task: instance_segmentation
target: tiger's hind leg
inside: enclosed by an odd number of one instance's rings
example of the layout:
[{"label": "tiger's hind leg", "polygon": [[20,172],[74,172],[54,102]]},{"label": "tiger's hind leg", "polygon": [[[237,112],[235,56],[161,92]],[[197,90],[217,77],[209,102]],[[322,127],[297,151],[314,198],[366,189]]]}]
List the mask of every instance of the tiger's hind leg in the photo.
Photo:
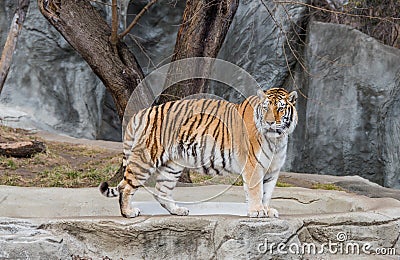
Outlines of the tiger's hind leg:
[{"label": "tiger's hind leg", "polygon": [[124,180],[123,180],[118,187],[119,193],[119,197],[120,211],[122,216],[128,218],[133,218],[140,215],[140,210],[137,208],[133,208],[131,205],[131,201],[132,197],[138,188],[133,186],[129,184]]},{"label": "tiger's hind leg", "polygon": [[155,199],[166,209],[173,215],[177,215],[184,216],[189,214],[189,210],[186,208],[177,206],[175,202],[172,197],[172,192],[175,187],[184,167],[182,167],[174,163],[170,162],[167,166],[161,166],[158,170],[158,175],[156,180],[156,184],[155,188],[156,192],[154,195]]},{"label": "tiger's hind leg", "polygon": [[119,200],[121,215],[127,218],[133,218],[141,214],[139,208],[133,208],[131,204],[132,197],[139,187],[143,186],[146,181],[150,175],[152,169],[141,168],[139,164],[135,163],[130,163],[127,167],[124,174],[124,178],[118,186],[119,195]]}]

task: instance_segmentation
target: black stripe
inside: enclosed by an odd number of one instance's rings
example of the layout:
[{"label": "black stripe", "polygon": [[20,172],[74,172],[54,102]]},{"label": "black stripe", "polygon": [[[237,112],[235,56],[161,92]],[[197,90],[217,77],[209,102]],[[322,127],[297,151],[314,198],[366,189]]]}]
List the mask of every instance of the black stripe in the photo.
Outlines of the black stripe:
[{"label": "black stripe", "polygon": [[170,140],[166,138],[166,136],[169,132],[170,134],[170,128],[172,124],[170,124],[169,119],[171,114],[171,110],[173,103],[170,102],[166,103],[170,105],[167,110],[167,108],[165,108],[166,110],[166,115],[165,122],[166,126],[161,128],[164,131],[162,136],[163,136],[162,140],[160,140],[164,143],[162,144],[167,146],[170,145]]},{"label": "black stripe", "polygon": [[263,182],[263,184],[270,182],[274,179],[274,176],[270,176],[267,178],[264,177]]},{"label": "black stripe", "polygon": [[270,140],[266,139],[266,143],[268,144],[268,147],[272,155],[273,157],[275,152],[274,150],[271,145],[271,144]]},{"label": "black stripe", "polygon": [[216,148],[215,147],[217,144],[218,140],[217,140],[220,133],[219,126],[221,122],[221,120],[219,119],[215,119],[213,120],[218,120],[218,123],[212,135],[213,136],[215,141],[214,141],[211,154],[212,153],[214,155],[211,160],[211,168],[215,171],[217,175],[220,175],[220,171],[215,168],[215,166],[214,162],[216,153],[215,152]]},{"label": "black stripe", "polygon": [[167,170],[163,169],[165,170],[159,170],[170,174],[176,175],[182,172],[181,170],[176,171],[174,170]]},{"label": "black stripe", "polygon": [[224,170],[226,166],[225,156],[224,155],[225,149],[224,145],[225,147],[225,139],[224,141],[225,135],[225,128],[226,128],[224,124],[222,124],[222,134],[221,141],[222,139],[220,146],[220,150],[222,161],[222,166]]},{"label": "black stripe", "polygon": [[140,138],[142,137],[144,133],[146,133],[148,128],[150,124],[151,118],[151,113],[152,113],[154,109],[153,108],[149,108],[146,124],[145,128],[142,133],[142,136],[138,139],[142,139]]},{"label": "black stripe", "polygon": [[[210,112],[209,112],[205,121],[205,124],[208,125],[212,123],[213,121],[214,119],[215,121],[215,115],[218,110],[220,106],[220,102],[217,101],[216,104],[217,102],[216,106],[214,106]],[[210,117],[211,115],[212,117],[210,121],[209,123],[208,121]],[[215,102],[212,103],[215,104]],[[214,112],[215,109],[215,114]]]},{"label": "black stripe", "polygon": [[261,162],[257,157],[254,151],[254,149],[253,145],[250,144],[250,148],[254,156],[254,157],[259,164],[265,169],[267,169]]},{"label": "black stripe", "polygon": [[139,138],[137,138],[138,142],[138,143],[142,143],[145,141],[142,139],[146,139],[146,145],[148,145],[148,138],[147,131],[150,125],[151,121],[151,114],[154,110],[154,107],[150,108],[149,108],[148,114],[147,116],[147,120],[145,124],[145,127],[140,134],[141,134]]},{"label": "black stripe", "polygon": [[161,167],[159,166],[163,165],[164,162],[163,157],[165,153],[165,150],[163,146],[159,147],[162,149],[160,156],[157,158],[156,163],[156,167]]},{"label": "black stripe", "polygon": [[[141,171],[147,171],[150,169],[142,167],[141,165],[136,162],[131,162],[129,163],[135,166],[135,168],[137,168]],[[137,174],[137,172],[131,174],[133,174],[133,175]]]},{"label": "black stripe", "polygon": [[270,160],[270,156],[267,154],[263,148],[264,146],[262,142],[260,142],[260,141],[257,137],[257,141],[263,154],[265,155],[268,160]]},{"label": "black stripe", "polygon": [[[173,135],[172,140],[177,140],[178,134],[179,136],[181,125],[182,127],[181,115],[185,115],[181,113],[184,108],[184,106],[182,101],[176,103],[177,108],[179,108],[179,109],[176,113],[174,117],[172,131],[173,129]],[[178,122],[178,128],[177,130],[176,126]]]},{"label": "black stripe", "polygon": [[[134,155],[140,159],[140,163],[143,164],[147,165],[149,168],[153,168],[155,166],[150,162],[145,157],[145,155],[147,151],[147,149],[140,149],[140,151],[135,151],[135,154]],[[130,161],[130,163],[133,162],[137,163],[135,162],[137,161]]]},{"label": "black stripe", "polygon": [[[229,150],[230,165],[232,165],[232,155],[234,154],[235,148],[235,136],[234,131],[237,131],[237,132],[242,131],[242,125],[236,125],[237,121],[238,120],[242,120],[236,117],[238,112],[237,107],[238,106],[236,106],[232,108],[230,114],[230,125],[232,133],[231,137],[230,135],[231,141],[231,146]],[[240,127],[239,129],[235,130],[234,129],[234,127]],[[238,135],[241,136],[241,134]],[[242,121],[238,121],[240,122]]]},{"label": "black stripe", "polygon": [[150,150],[150,156],[152,161],[155,162],[157,153],[157,137],[156,132],[158,127],[159,115],[159,110],[161,106],[157,106],[155,109],[156,112],[153,121],[152,128],[150,132],[149,137],[146,143],[148,148],[149,148],[151,140],[152,140],[152,142]]},{"label": "black stripe", "polygon": [[[159,188],[162,189],[160,188],[164,187],[171,191],[175,188],[175,186],[170,188],[171,187],[165,186],[167,185],[163,185]],[[166,192],[165,194],[167,194]]]},{"label": "black stripe", "polygon": [[135,189],[137,189],[141,186],[139,185],[134,185],[132,184],[132,180],[128,180],[127,182],[129,185],[130,186]]},{"label": "black stripe", "polygon": [[162,141],[161,138],[161,136],[163,128],[164,119],[165,113],[166,105],[165,103],[161,105],[160,110],[161,110],[160,117],[159,130],[159,134],[156,136],[159,136],[160,142]]},{"label": "black stripe", "polygon": [[243,102],[246,102],[244,107],[243,108],[242,114],[241,117],[243,120],[244,116],[244,115],[246,111],[247,107],[250,103],[247,99],[246,101]]},{"label": "black stripe", "polygon": [[210,168],[214,170],[215,171],[217,175],[221,175],[220,171],[216,169],[214,164],[214,160],[211,160],[211,164]]},{"label": "black stripe", "polygon": [[[212,135],[213,136],[215,141],[214,141],[212,149],[212,152],[211,152],[215,157],[215,146],[217,145],[218,139],[217,141],[220,132],[219,130],[219,126],[221,122],[221,120],[217,119],[215,120],[218,120],[218,123]],[[212,163],[211,166],[211,168],[214,168],[214,163]]]},{"label": "black stripe", "polygon": [[201,150],[200,159],[201,165],[205,173],[208,174],[208,169],[205,165],[204,159],[205,159],[204,157],[207,144],[207,140],[206,140],[205,136],[202,136],[200,142],[201,146]]},{"label": "black stripe", "polygon": [[[210,106],[211,105],[215,103],[215,101],[213,100],[204,100],[204,101],[201,108],[201,112],[202,116],[197,126],[199,126],[202,122],[204,117],[203,116],[206,112]],[[207,104],[206,108],[205,106],[204,108],[205,104]],[[206,120],[207,122],[208,118],[208,116]],[[214,109],[213,107],[212,111]]]},{"label": "black stripe", "polygon": [[194,127],[194,125],[196,122],[195,117],[191,119],[193,119],[193,120],[190,125],[188,129],[185,133],[185,135],[186,135],[184,140],[182,140],[186,143],[191,135]]}]

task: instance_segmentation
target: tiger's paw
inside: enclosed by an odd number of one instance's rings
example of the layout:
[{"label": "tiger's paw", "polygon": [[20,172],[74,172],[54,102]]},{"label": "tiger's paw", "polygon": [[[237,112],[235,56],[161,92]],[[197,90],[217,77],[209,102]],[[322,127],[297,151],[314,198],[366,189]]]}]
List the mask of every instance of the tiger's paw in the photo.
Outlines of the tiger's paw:
[{"label": "tiger's paw", "polygon": [[265,209],[269,218],[279,218],[279,212],[274,208],[269,207],[265,206]]},{"label": "tiger's paw", "polygon": [[265,207],[259,207],[261,208],[257,208],[253,210],[249,210],[247,214],[249,216],[247,217],[254,218],[263,218],[268,217],[267,212],[264,208]]},{"label": "tiger's paw", "polygon": [[189,215],[189,210],[187,208],[183,207],[176,207],[171,213],[171,214],[181,216],[185,216]]},{"label": "tiger's paw", "polygon": [[133,208],[128,210],[127,210],[123,212],[121,212],[121,215],[126,218],[134,218],[140,215],[141,213],[139,209],[137,208]]}]

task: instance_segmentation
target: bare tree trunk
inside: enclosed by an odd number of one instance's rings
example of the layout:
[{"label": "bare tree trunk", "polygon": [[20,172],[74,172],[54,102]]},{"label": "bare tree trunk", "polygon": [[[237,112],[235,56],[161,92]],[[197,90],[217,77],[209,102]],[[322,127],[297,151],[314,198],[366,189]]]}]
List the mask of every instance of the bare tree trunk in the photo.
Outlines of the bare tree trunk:
[{"label": "bare tree trunk", "polygon": [[[47,19],[63,36],[70,44],[83,58],[102,81],[113,97],[119,117],[122,120],[125,108],[132,93],[144,76],[142,71],[134,56],[129,50],[127,46],[124,42],[118,40],[114,45],[111,41],[111,28],[103,18],[95,9],[88,0],[38,0],[38,5],[41,12]],[[143,91],[141,93],[135,91],[137,103],[142,103],[142,105],[151,104],[153,99],[151,91]]]},{"label": "bare tree trunk", "polygon": [[[188,0],[185,8],[181,25],[178,32],[174,53],[172,61],[194,57],[205,57],[216,58],[225,38],[237,9],[239,2],[238,0]],[[192,79],[180,82],[167,89],[159,99],[159,103],[182,98],[198,93],[206,92],[208,79],[200,78],[202,79]],[[180,68],[175,66],[170,66],[166,84],[169,85],[169,80],[173,80],[173,75],[179,75]],[[179,180],[181,182],[191,182],[189,170],[185,168]],[[203,75],[207,75],[211,64],[204,63],[204,68],[201,68]]]},{"label": "bare tree trunk", "polygon": [[[223,43],[239,4],[239,0],[188,0],[185,8],[181,25],[178,32],[174,53],[171,61],[194,57],[205,57],[216,58],[219,51]],[[206,92],[207,79],[190,79],[176,84],[172,87],[165,91],[159,101],[159,103],[163,103],[167,101],[183,98],[193,94]],[[169,71],[169,75],[179,74],[179,68],[172,66]],[[206,74],[210,66],[206,65],[202,69]]]},{"label": "bare tree trunk", "polygon": [[0,94],[7,78],[10,67],[12,63],[12,57],[17,45],[18,37],[22,28],[23,23],[24,23],[27,12],[29,6],[30,0],[18,0],[18,7],[15,13],[13,18],[5,45],[3,49],[0,61]]}]

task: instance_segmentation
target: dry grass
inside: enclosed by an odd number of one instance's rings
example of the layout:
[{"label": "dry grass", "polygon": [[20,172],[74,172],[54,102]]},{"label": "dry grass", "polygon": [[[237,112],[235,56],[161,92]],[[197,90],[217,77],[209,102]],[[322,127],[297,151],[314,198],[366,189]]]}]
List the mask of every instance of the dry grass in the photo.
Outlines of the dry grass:
[{"label": "dry grass", "polygon": [[[82,145],[71,144],[67,143],[50,142],[39,140],[45,142],[47,149],[46,153],[40,153],[28,158],[16,158],[0,156],[0,185],[34,186],[45,187],[88,187],[97,186],[101,181],[108,180],[119,168],[121,161],[121,154],[117,152],[101,149],[96,149]],[[0,129],[1,142],[7,142],[38,139],[26,130],[14,129],[1,126]]]}]

